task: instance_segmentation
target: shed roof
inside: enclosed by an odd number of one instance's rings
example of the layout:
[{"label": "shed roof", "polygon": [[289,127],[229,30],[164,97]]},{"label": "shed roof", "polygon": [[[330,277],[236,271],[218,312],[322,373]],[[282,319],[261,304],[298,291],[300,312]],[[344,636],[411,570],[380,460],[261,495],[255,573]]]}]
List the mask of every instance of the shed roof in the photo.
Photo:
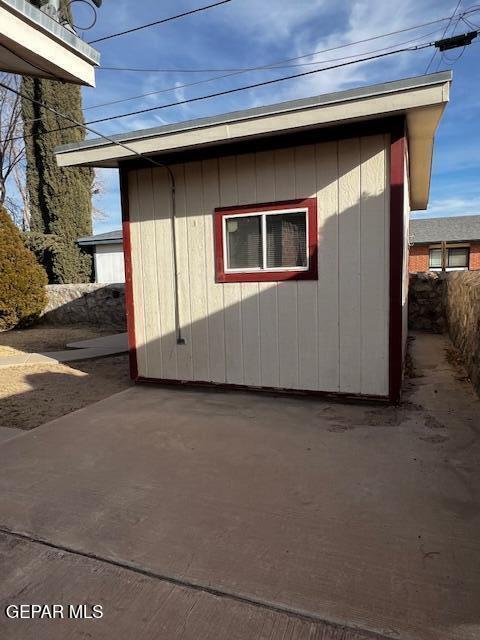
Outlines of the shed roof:
[{"label": "shed roof", "polygon": [[411,220],[410,225],[410,241],[417,244],[425,243],[450,242],[458,242],[480,240],[480,215],[468,215],[466,216],[458,216],[416,219]]},{"label": "shed roof", "polygon": [[[230,145],[238,142],[282,135],[397,115],[406,115],[408,128],[412,208],[427,208],[434,134],[448,99],[452,75],[450,71],[437,73],[286,102],[148,129],[112,136],[113,142],[98,138],[58,147],[56,151],[57,161],[60,166],[75,166],[118,167],[121,162],[135,157],[135,153],[159,158],[166,157],[171,161],[172,155],[185,150],[199,150],[206,147],[222,147],[223,151]],[[116,143],[126,143],[133,151],[129,151]]]},{"label": "shed roof", "polygon": [[77,243],[81,246],[88,246],[100,244],[119,244],[123,242],[123,233],[121,229],[113,231],[95,235],[78,238]]}]

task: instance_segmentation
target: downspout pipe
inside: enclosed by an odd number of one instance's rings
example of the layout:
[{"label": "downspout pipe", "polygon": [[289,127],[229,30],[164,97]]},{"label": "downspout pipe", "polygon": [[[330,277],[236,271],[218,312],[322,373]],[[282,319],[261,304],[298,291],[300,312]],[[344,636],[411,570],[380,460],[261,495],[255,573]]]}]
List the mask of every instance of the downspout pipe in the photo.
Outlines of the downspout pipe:
[{"label": "downspout pipe", "polygon": [[174,174],[169,165],[162,163],[157,163],[162,165],[167,171],[170,183],[171,205],[171,221],[172,243],[173,268],[174,272],[174,303],[175,321],[176,341],[177,345],[185,345],[186,341],[182,334],[182,331],[180,319],[179,298],[179,282],[178,263],[177,248],[176,225],[176,183]]}]

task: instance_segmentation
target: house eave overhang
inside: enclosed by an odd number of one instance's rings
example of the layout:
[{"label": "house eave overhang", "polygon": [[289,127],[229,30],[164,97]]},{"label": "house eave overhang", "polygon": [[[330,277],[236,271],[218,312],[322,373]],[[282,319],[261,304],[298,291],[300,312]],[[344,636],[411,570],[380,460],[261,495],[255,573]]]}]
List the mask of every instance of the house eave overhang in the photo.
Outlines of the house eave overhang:
[{"label": "house eave overhang", "polygon": [[95,87],[95,67],[99,64],[100,54],[75,34],[25,0],[0,0],[0,70],[9,73],[61,80],[70,83]]},{"label": "house eave overhang", "polygon": [[80,246],[85,246],[108,245],[122,245],[124,240],[120,239],[101,240],[79,239],[76,243]]},{"label": "house eave overhang", "polygon": [[[222,153],[228,153],[228,146],[244,141],[251,141],[326,128],[370,120],[375,120],[396,116],[406,117],[410,168],[410,204],[412,209],[425,209],[428,203],[434,135],[440,119],[449,98],[449,88],[452,76],[450,71],[435,74],[295,101],[239,112],[115,136],[112,142],[96,139],[61,147],[55,151],[59,166],[117,167],[139,154],[160,160],[167,157],[171,163],[176,153],[219,147]],[[117,144],[126,144],[131,151]]]}]

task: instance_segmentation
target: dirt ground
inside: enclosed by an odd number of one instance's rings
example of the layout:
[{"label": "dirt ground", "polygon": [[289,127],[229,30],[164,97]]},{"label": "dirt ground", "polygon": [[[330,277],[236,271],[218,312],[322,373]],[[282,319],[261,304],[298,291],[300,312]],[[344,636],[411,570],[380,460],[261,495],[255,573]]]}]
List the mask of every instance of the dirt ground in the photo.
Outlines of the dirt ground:
[{"label": "dirt ground", "polygon": [[91,404],[127,388],[131,383],[129,378],[128,357],[125,353],[121,355],[80,361],[69,366],[61,364],[51,365],[20,366],[0,369],[0,427],[8,427],[29,430],[51,420]]},{"label": "dirt ground", "polygon": [[0,332],[0,356],[15,355],[26,352],[31,353],[52,351],[65,349],[66,344],[71,342],[85,340],[112,334],[117,332],[110,327],[99,327],[92,325],[79,324],[62,326],[38,325],[25,329]]},{"label": "dirt ground", "polygon": [[[20,366],[0,368],[0,427],[8,427],[29,430],[51,420],[91,404],[127,388],[131,383],[129,377],[128,358],[126,354],[112,356],[75,362],[71,364]],[[66,343],[94,338],[114,333],[111,328],[98,327],[89,325],[72,325],[63,327],[51,326],[36,326],[31,328],[0,333],[0,356],[7,356],[26,352],[30,353],[60,350],[65,348]]]}]

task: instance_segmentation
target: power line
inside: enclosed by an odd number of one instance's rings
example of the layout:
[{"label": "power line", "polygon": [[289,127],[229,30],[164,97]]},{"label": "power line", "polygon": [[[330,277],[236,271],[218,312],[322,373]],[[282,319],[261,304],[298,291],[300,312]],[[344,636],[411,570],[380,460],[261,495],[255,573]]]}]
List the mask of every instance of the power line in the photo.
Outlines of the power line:
[{"label": "power line", "polygon": [[[404,52],[411,51],[417,51],[434,46],[435,42],[431,42],[411,47],[394,50],[350,61],[340,63],[319,69],[313,70],[247,85],[242,86],[192,98],[182,100],[135,111],[124,114],[120,114],[99,119],[88,122],[84,125],[76,123],[75,126],[83,126],[90,131],[87,125],[97,124],[160,110],[167,108],[191,103],[223,96],[243,91],[271,85],[276,83],[308,76],[325,71],[331,70],[355,64],[382,58]],[[39,133],[38,135],[42,135],[74,128],[71,126],[67,127],[62,127]],[[72,121],[68,116],[67,120]],[[27,137],[32,137],[32,133]]]},{"label": "power line", "polygon": [[423,44],[377,54],[359,59],[340,63],[319,69],[312,70],[255,83],[221,91],[202,96],[187,99],[163,105],[143,109],[91,121],[92,124],[120,119],[135,115],[139,115],[161,109],[226,95],[242,91],[254,89],[293,79],[309,76],[323,71],[327,71],[354,64],[381,58],[408,51],[414,51],[433,46],[435,43],[427,43]]},{"label": "power line", "polygon": [[[443,38],[444,38],[455,15],[462,1],[463,0],[458,0],[457,4],[443,32],[442,37]],[[435,49],[429,62],[425,70],[425,74],[429,72],[428,71],[434,60],[437,53],[437,49]]]},{"label": "power line", "polygon": [[[245,73],[251,71],[267,69],[276,67],[283,68],[279,65],[319,54],[370,42],[379,39],[418,29],[447,21],[451,21],[453,16],[450,15],[445,17],[383,34],[378,35],[356,41],[343,44],[309,53],[260,66],[226,69],[212,69],[207,68],[187,69],[172,68],[156,69],[129,68],[119,67],[100,67],[99,70],[117,71],[148,72],[183,72],[187,73],[225,71],[240,72]],[[458,15],[459,19],[474,13],[480,11],[480,5],[476,5],[470,7],[466,10]],[[421,37],[425,37],[429,34],[425,34]]]},{"label": "power line", "polygon": [[[107,106],[118,104],[129,101],[163,93],[174,90],[211,82],[253,71],[281,69],[283,64],[320,54],[368,42],[431,25],[451,20],[451,16],[445,17],[403,29],[340,45],[324,49],[260,66],[254,67],[248,67],[238,71],[233,71],[229,73],[204,79],[189,83],[184,83],[165,89],[145,93],[125,98],[103,103],[92,105],[83,109],[86,111]],[[480,6],[477,8],[471,8],[461,13],[461,17],[480,11]],[[318,61],[304,64],[312,65],[324,63],[322,61]],[[390,46],[401,46],[411,41],[406,41]],[[421,35],[426,38],[434,32]],[[417,41],[420,37],[413,40]],[[166,72],[170,70],[165,69]]]},{"label": "power line", "polygon": [[[218,72],[230,72],[226,75],[217,76],[222,78],[250,72],[263,70],[270,71],[309,66],[313,66],[330,62],[355,58],[361,55],[380,52],[417,41],[435,34],[438,29],[417,36],[406,41],[400,42],[376,49],[339,57],[300,63],[284,64],[281,61],[267,65],[253,67],[214,69],[191,69],[179,68],[153,69],[100,67],[99,70],[122,71],[128,71],[148,73],[195,73]],[[301,58],[310,57],[321,53],[324,51],[318,51],[302,55]],[[189,83],[181,86],[190,86],[197,83]],[[207,82],[207,79],[198,82]],[[178,85],[172,89],[179,88]],[[153,95],[149,93],[141,96],[146,95]]]},{"label": "power line", "polygon": [[[228,71],[245,73],[251,71],[267,69],[286,63],[293,62],[304,58],[353,46],[396,35],[451,20],[451,16],[448,16],[416,25],[366,38],[356,41],[334,46],[309,53],[260,66],[247,67],[238,69],[193,69],[189,70],[171,69],[139,69],[116,67],[100,67],[99,70],[119,71],[158,72],[181,72],[179,71],[191,72]],[[463,16],[480,10],[476,9],[473,11],[466,11],[461,14]]]},{"label": "power line", "polygon": [[[180,89],[187,88],[214,81],[231,77],[245,73],[247,71],[237,71],[221,75],[212,77],[192,82],[179,84],[159,90],[153,91],[99,104],[92,105],[84,108],[84,111],[87,111],[113,105],[131,101]],[[302,63],[297,65],[260,67],[252,68],[251,71],[264,70],[268,71],[272,70],[302,66],[312,66],[329,62],[356,58],[361,54],[357,53],[349,56],[342,56],[344,57],[306,63]],[[420,37],[415,38],[379,49],[371,50],[363,53],[370,54],[391,49],[397,46],[401,46],[419,41]],[[422,35],[422,37],[428,37],[435,34],[436,30]],[[315,54],[305,54],[309,56]]]},{"label": "power line", "polygon": [[220,0],[220,1],[172,16],[135,27],[127,30],[98,38],[89,42],[90,45],[105,41],[117,37],[135,32],[157,25],[162,24],[197,13],[231,2],[231,0]]},{"label": "power line", "polygon": [[[156,167],[166,168],[172,176],[171,170],[167,164],[157,161],[139,152],[122,142],[114,140],[114,139],[90,127],[88,123],[82,123],[71,117],[62,113],[56,109],[39,100],[35,99],[8,85],[0,82],[0,87],[15,94],[23,99],[25,99],[49,111],[59,117],[67,120],[73,123],[73,127],[66,127],[66,129],[81,127],[85,128],[86,130],[107,141],[123,148],[133,154],[146,160]],[[19,138],[11,138],[4,141],[5,142]],[[44,132],[49,133],[50,131]]]}]

